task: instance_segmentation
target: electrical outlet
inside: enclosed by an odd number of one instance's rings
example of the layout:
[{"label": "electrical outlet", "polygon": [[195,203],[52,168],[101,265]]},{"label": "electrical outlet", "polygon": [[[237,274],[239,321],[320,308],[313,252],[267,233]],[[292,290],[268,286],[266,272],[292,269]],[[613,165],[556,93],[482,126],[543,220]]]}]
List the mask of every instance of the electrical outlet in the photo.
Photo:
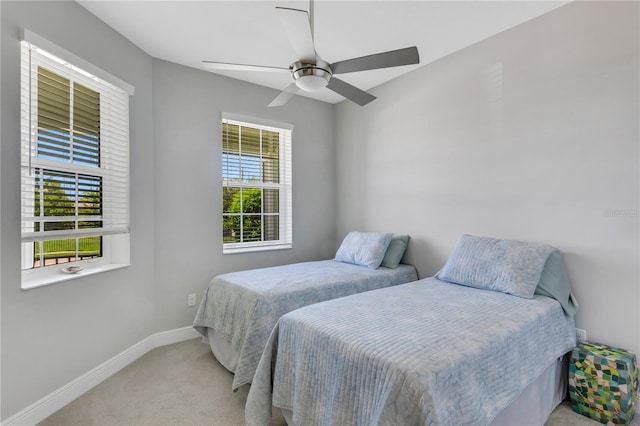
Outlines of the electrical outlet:
[{"label": "electrical outlet", "polygon": [[586,342],[587,338],[587,335],[586,330],[576,328],[576,339],[578,344]]},{"label": "electrical outlet", "polygon": [[196,294],[189,294],[188,297],[188,302],[187,306],[190,307],[195,306],[196,304]]}]

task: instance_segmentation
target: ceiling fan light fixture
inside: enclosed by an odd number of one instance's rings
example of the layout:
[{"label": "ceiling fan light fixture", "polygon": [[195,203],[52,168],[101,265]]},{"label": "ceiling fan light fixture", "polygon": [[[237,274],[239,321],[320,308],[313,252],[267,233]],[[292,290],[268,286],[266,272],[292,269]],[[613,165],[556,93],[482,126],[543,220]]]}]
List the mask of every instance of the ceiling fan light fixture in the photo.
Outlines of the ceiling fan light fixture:
[{"label": "ceiling fan light fixture", "polygon": [[327,86],[332,75],[331,69],[328,63],[327,63],[318,59],[316,64],[303,63],[299,61],[291,65],[291,70],[296,86],[302,90],[310,92],[319,90]]},{"label": "ceiling fan light fixture", "polygon": [[295,82],[299,89],[306,91],[313,92],[322,89],[328,85],[328,80],[324,77],[319,76],[315,75],[307,75],[299,77]]}]

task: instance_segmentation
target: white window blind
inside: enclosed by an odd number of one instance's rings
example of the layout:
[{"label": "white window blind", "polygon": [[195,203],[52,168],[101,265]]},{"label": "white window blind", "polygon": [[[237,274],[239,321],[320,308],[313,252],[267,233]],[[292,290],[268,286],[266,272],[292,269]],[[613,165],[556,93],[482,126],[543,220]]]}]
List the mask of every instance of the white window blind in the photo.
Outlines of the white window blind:
[{"label": "white window blind", "polygon": [[222,124],[222,169],[223,191],[223,252],[228,253],[257,250],[291,248],[292,244],[292,176],[291,159],[292,127],[287,125],[267,124],[259,124],[260,120],[242,121],[223,115]]},{"label": "white window blind", "polygon": [[[23,248],[23,269],[44,265],[43,242],[53,240],[75,241],[75,256],[69,256],[79,261],[77,253],[84,240],[114,234],[127,234],[129,230],[129,93],[122,89],[77,67],[65,60],[50,54],[26,40],[21,45],[21,115],[22,119],[21,140],[21,229]],[[30,251],[39,262],[29,258]],[[103,250],[101,241],[98,257]]]}]

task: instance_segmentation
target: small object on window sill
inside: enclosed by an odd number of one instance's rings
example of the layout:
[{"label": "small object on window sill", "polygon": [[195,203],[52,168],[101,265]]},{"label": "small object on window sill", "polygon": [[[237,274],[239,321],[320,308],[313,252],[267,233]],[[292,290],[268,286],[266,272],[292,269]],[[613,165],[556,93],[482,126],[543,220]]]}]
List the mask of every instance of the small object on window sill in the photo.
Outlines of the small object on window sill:
[{"label": "small object on window sill", "polygon": [[61,270],[63,273],[70,274],[74,274],[79,272],[82,271],[83,268],[79,266],[69,266],[65,267]]}]

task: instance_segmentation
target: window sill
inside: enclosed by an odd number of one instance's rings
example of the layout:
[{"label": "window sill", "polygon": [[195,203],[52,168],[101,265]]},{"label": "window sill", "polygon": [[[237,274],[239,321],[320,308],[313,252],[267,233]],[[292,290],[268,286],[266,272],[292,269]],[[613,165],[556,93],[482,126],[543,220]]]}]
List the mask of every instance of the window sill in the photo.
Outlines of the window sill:
[{"label": "window sill", "polygon": [[291,249],[293,244],[274,244],[272,245],[246,246],[244,247],[227,247],[223,246],[223,254],[232,254],[265,251]]},{"label": "window sill", "polygon": [[72,274],[66,274],[59,270],[55,273],[39,276],[29,273],[32,271],[26,271],[22,273],[22,290],[28,290],[48,285],[97,274],[100,273],[123,268],[131,266],[129,264],[107,264],[103,265],[88,267],[79,272]]}]

